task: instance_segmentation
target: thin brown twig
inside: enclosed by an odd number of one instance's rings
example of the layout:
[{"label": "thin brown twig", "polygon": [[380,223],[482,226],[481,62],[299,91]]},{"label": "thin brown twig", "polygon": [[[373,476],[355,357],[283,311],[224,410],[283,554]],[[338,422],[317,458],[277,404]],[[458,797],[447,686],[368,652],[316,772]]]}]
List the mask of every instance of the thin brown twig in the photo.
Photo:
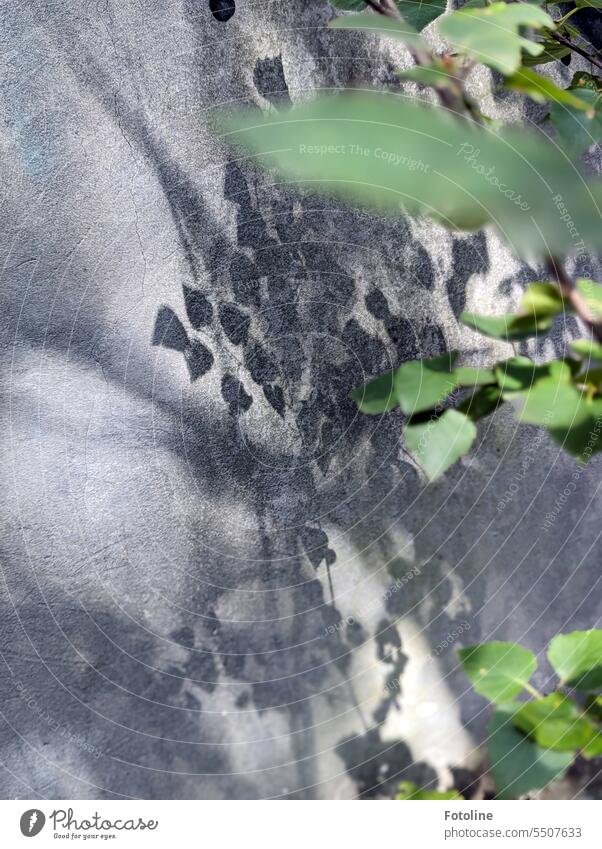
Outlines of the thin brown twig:
[{"label": "thin brown twig", "polygon": [[[462,83],[458,86],[461,90],[459,95],[455,95],[449,88],[434,86],[437,94],[443,106],[458,114],[465,115],[467,110],[472,116],[472,110],[468,108]],[[405,21],[393,0],[364,0],[365,3],[377,13],[401,22]],[[416,65],[423,67],[430,67],[433,63],[433,56],[427,51],[419,47],[407,45]]]},{"label": "thin brown twig", "polygon": [[577,53],[600,69],[602,69],[602,61],[589,53],[584,49],[575,44],[563,36],[555,32],[550,32],[551,37],[559,43]]},{"label": "thin brown twig", "polygon": [[570,278],[561,262],[556,258],[550,257],[546,264],[547,269],[556,280],[564,297],[572,307],[576,314],[587,327],[593,336],[597,341],[602,343],[602,323],[593,317],[585,299],[581,293],[577,288],[574,281]]}]

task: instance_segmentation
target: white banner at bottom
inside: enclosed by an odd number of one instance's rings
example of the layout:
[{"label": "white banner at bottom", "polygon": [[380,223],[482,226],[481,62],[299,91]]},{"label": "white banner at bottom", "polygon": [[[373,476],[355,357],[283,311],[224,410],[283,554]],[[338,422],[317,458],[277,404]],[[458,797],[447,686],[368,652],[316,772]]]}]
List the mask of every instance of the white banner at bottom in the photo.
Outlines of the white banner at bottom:
[{"label": "white banner at bottom", "polygon": [[428,849],[443,847],[508,847],[557,847],[563,849],[600,849],[602,842],[600,831],[602,801],[543,801],[489,802],[401,801],[379,802],[339,801],[145,801],[11,800],[0,802],[0,844],[2,848],[28,845],[34,847],[75,845],[129,847],[180,847],[240,849],[250,843],[268,849],[327,849],[336,842],[337,849],[371,849],[374,845],[400,847],[424,846]]}]

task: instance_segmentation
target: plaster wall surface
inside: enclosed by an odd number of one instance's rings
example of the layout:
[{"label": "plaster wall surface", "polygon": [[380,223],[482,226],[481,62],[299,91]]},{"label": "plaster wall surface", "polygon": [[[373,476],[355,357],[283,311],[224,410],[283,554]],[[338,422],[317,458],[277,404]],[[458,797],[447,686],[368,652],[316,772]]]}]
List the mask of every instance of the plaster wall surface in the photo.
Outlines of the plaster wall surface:
[{"label": "plaster wall surface", "polygon": [[[453,770],[475,768],[487,718],[485,702],[470,692],[453,649],[490,638],[520,640],[542,656],[535,683],[545,687],[548,671],[543,650],[554,632],[599,624],[600,459],[580,471],[550,441],[503,412],[481,425],[477,448],[438,483],[427,487],[400,441],[401,418],[359,416],[348,394],[362,380],[411,357],[462,347],[470,364],[486,364],[511,350],[463,331],[456,318],[463,308],[500,312],[511,307],[538,270],[519,265],[492,233],[452,234],[424,221],[386,220],[296,192],[232,152],[212,131],[216,109],[243,102],[280,110],[322,88],[358,85],[401,87],[393,69],[410,61],[403,48],[324,28],[334,11],[324,2],[238,2],[235,16],[220,24],[201,0],[32,1],[2,4],[0,322],[2,337],[2,581],[0,585],[0,795],[26,798],[343,798],[390,794],[399,778],[448,784]],[[532,352],[541,357],[558,352],[571,323]],[[548,528],[545,519],[568,486],[571,493]],[[508,98],[504,108],[519,119],[518,99]],[[485,92],[486,77],[471,82]]]}]

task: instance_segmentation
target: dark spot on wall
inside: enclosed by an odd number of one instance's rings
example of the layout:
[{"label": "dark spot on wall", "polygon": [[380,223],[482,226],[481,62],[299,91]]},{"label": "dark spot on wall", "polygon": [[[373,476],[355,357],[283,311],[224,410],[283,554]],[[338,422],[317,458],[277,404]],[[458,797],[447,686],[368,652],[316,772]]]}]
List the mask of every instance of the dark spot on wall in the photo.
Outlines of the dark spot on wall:
[{"label": "dark spot on wall", "polygon": [[[336,752],[343,762],[347,772],[357,785],[359,795],[365,798],[376,797],[393,798],[397,783],[402,780],[412,780],[422,787],[434,786],[437,776],[433,769],[423,762],[415,761],[408,746],[403,741],[382,741],[379,728],[374,728],[361,735],[346,737],[336,746]],[[382,769],[383,764],[388,764],[387,772]]]},{"label": "dark spot on wall", "polygon": [[213,654],[209,651],[203,651],[194,653],[184,668],[186,676],[191,679],[203,689],[211,693],[215,689],[219,675]]},{"label": "dark spot on wall", "polygon": [[283,391],[280,386],[267,384],[263,386],[264,394],[269,403],[276,412],[284,419],[284,411],[285,407]]},{"label": "dark spot on wall", "polygon": [[265,350],[258,344],[256,344],[245,352],[245,364],[254,382],[262,386],[267,383],[271,383],[278,378],[278,370],[276,366]]},{"label": "dark spot on wall", "polygon": [[241,709],[245,708],[249,704],[250,700],[250,695],[248,691],[243,691],[237,698],[235,703],[237,708]]},{"label": "dark spot on wall", "polygon": [[235,14],[235,4],[234,0],[210,0],[209,7],[215,19],[220,22],[226,22]]},{"label": "dark spot on wall", "polygon": [[263,59],[258,59],[255,64],[253,76],[255,86],[260,94],[275,106],[286,104],[290,104],[290,99],[288,87],[285,79],[281,56],[269,57]]},{"label": "dark spot on wall", "polygon": [[244,305],[260,306],[260,283],[258,270],[255,265],[245,254],[240,252],[233,256],[230,266],[230,271],[232,282],[233,291],[237,302]]},{"label": "dark spot on wall", "polygon": [[210,350],[198,340],[193,340],[187,348],[185,352],[185,357],[189,372],[191,381],[194,381],[208,372],[212,367],[214,360],[213,356]]},{"label": "dark spot on wall", "polygon": [[194,631],[188,626],[184,626],[171,634],[172,639],[184,647],[189,649],[194,646]]},{"label": "dark spot on wall", "polygon": [[213,315],[213,309],[211,304],[204,294],[198,290],[183,286],[184,296],[187,315],[192,326],[196,329],[198,329],[211,323]]},{"label": "dark spot on wall", "polygon": [[250,317],[245,313],[240,310],[233,304],[228,303],[220,305],[218,314],[220,322],[225,333],[230,342],[235,345],[246,344],[248,339],[248,333],[250,325]]},{"label": "dark spot on wall", "polygon": [[378,320],[385,320],[389,317],[390,312],[387,300],[380,290],[376,289],[372,289],[365,299],[366,306],[369,312]]},{"label": "dark spot on wall", "polygon": [[450,305],[456,317],[464,310],[466,302],[466,292],[469,279],[475,273],[483,273],[487,271],[489,266],[486,238],[483,232],[463,237],[453,237],[452,258],[452,270],[451,275],[447,282],[447,292]]},{"label": "dark spot on wall", "polygon": [[305,526],[300,532],[299,537],[302,545],[312,565],[316,570],[324,559],[327,565],[332,565],[336,560],[336,553],[328,547],[329,540],[327,535],[322,529],[310,526]]},{"label": "dark spot on wall", "polygon": [[181,322],[172,309],[166,306],[162,306],[159,310],[155,322],[152,343],[155,346],[162,346],[174,350],[182,352],[186,350],[189,341],[187,333]]},{"label": "dark spot on wall", "polygon": [[252,396],[246,392],[241,382],[231,374],[227,374],[222,378],[221,390],[223,398],[229,406],[230,412],[235,415],[242,413],[249,409],[253,401]]}]

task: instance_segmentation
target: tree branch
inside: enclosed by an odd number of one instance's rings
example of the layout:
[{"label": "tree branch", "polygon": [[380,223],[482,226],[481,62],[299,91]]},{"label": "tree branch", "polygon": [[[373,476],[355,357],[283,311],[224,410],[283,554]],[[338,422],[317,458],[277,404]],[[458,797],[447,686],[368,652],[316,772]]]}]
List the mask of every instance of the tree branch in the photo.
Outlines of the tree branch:
[{"label": "tree branch", "polygon": [[602,69],[602,60],[590,54],[584,49],[576,45],[568,39],[555,32],[550,32],[551,37],[559,43],[577,53],[600,69]]},{"label": "tree branch", "polygon": [[564,297],[572,307],[577,315],[586,326],[596,340],[602,343],[602,323],[593,317],[585,299],[581,293],[576,287],[574,282],[568,275],[561,262],[561,261],[551,256],[546,262],[546,266],[551,275],[556,279]]}]

